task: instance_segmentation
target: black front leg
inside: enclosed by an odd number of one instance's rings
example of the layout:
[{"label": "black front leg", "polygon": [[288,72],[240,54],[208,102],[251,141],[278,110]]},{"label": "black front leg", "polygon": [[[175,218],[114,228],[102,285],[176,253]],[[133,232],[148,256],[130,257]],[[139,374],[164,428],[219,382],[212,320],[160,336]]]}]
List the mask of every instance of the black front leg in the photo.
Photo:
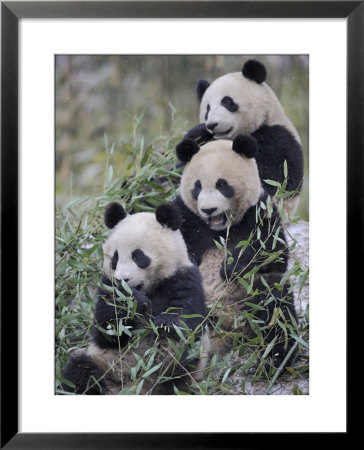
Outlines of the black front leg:
[{"label": "black front leg", "polygon": [[[135,328],[137,325],[137,315],[132,318],[127,318],[128,313],[126,304],[123,300],[116,298],[116,294],[111,293],[99,287],[98,298],[96,305],[95,315],[94,342],[102,348],[116,348],[119,346],[125,346],[129,340],[129,336],[123,332],[120,336],[108,335],[106,331],[109,324],[115,325],[119,319],[126,318],[123,324]],[[150,299],[142,293],[134,288],[132,288],[132,295],[137,303],[136,313],[144,315],[150,310]],[[115,285],[108,277],[103,277],[103,283],[110,287],[114,287],[124,295],[130,298],[130,294],[123,288],[121,284]]]},{"label": "black front leg", "polygon": [[223,280],[230,280],[237,275],[242,276],[247,273],[254,268],[258,264],[255,262],[256,256],[256,251],[253,246],[248,246],[243,252],[241,248],[233,249],[231,257],[234,259],[228,265],[227,261],[223,261],[220,271],[220,275]]},{"label": "black front leg", "polygon": [[208,249],[213,247],[213,233],[207,224],[202,221],[199,217],[185,206],[180,196],[177,196],[173,204],[180,209],[182,216],[182,221],[181,232],[187,247],[187,249],[191,262],[198,266],[200,265],[204,254]]}]

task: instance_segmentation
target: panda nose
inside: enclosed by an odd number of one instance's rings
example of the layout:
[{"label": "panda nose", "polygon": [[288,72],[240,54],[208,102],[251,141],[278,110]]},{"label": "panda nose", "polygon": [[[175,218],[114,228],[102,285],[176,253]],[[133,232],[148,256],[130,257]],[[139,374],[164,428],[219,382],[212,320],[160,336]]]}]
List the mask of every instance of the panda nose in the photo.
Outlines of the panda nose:
[{"label": "panda nose", "polygon": [[117,284],[121,286],[122,285],[122,281],[126,282],[127,284],[129,280],[128,278],[124,278],[121,276],[119,277],[115,277],[115,280]]},{"label": "panda nose", "polygon": [[216,206],[215,208],[203,209],[202,207],[202,210],[205,214],[210,215],[212,215],[213,212],[217,210]]},{"label": "panda nose", "polygon": [[218,123],[216,122],[214,123],[208,123],[206,126],[208,129],[212,131],[217,127]]}]

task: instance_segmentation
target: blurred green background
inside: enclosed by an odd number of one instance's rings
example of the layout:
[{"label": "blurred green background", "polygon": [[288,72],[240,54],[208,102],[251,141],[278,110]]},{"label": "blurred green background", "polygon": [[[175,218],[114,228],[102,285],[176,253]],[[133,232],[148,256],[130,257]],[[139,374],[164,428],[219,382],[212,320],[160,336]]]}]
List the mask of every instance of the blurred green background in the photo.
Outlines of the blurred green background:
[{"label": "blurred green background", "polygon": [[[264,63],[267,69],[267,82],[277,95],[288,115],[296,127],[302,139],[305,162],[305,179],[298,214],[308,221],[308,178],[309,156],[308,150],[309,114],[309,60],[307,55],[169,55],[57,55],[55,68],[56,87],[56,201],[58,206],[63,206],[72,199],[100,195],[103,189],[106,163],[112,163],[115,176],[120,178],[127,155],[124,145],[139,140],[148,145],[159,136],[168,136],[172,138],[183,138],[183,133],[198,123],[199,104],[195,92],[196,83],[201,77],[211,81],[225,73],[240,71],[245,61],[253,57]],[[114,146],[112,154],[106,151],[105,141]],[[135,127],[136,117],[142,117],[136,132]]]}]

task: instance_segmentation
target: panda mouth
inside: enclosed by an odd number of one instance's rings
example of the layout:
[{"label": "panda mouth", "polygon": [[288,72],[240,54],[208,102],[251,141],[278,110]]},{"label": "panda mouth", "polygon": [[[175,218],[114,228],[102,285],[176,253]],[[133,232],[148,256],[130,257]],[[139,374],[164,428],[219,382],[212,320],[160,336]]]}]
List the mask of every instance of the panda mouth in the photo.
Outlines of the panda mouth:
[{"label": "panda mouth", "polygon": [[213,135],[215,139],[216,137],[217,139],[222,137],[228,134],[232,131],[233,127],[231,127],[225,131],[220,132],[216,132],[216,130]]},{"label": "panda mouth", "polygon": [[221,213],[221,214],[213,216],[210,216],[208,219],[208,223],[211,228],[220,227],[225,226],[227,218],[225,213]]},{"label": "panda mouth", "polygon": [[[127,283],[130,288],[137,290],[141,290],[143,286],[143,282],[138,283],[134,283],[129,281]],[[122,281],[120,280],[116,280],[116,282],[117,286],[122,287]]]}]

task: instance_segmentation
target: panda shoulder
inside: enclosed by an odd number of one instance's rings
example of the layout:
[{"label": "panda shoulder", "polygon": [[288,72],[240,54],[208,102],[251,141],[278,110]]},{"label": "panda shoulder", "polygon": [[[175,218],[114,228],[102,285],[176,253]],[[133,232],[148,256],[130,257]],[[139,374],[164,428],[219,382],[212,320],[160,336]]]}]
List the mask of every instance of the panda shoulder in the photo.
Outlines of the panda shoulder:
[{"label": "panda shoulder", "polygon": [[293,135],[285,126],[276,124],[278,125],[263,125],[255,131],[252,135],[257,141],[258,145],[269,143],[275,144],[275,143],[298,146],[301,147]]}]

